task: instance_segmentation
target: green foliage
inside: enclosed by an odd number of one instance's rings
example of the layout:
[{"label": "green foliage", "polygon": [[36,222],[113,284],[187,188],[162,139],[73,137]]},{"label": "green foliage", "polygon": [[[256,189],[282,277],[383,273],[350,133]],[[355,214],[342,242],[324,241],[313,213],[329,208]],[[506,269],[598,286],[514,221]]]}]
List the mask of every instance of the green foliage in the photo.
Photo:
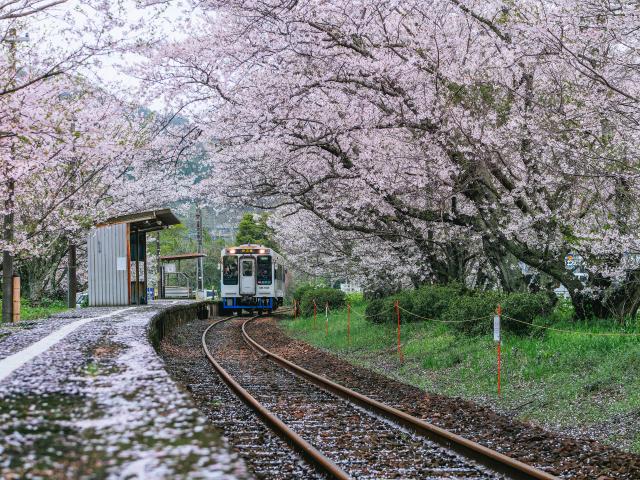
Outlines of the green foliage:
[{"label": "green foliage", "polygon": [[306,292],[320,287],[312,283],[308,283],[303,283],[296,287],[296,288],[293,293],[293,299],[297,301],[299,303],[301,302],[303,297]]},{"label": "green foliage", "polygon": [[375,298],[370,300],[366,307],[365,311],[365,315],[368,320],[375,323],[385,323],[385,315],[384,313],[386,309],[385,307],[387,303],[387,298]]},{"label": "green foliage", "polygon": [[258,244],[278,250],[277,243],[273,240],[273,230],[267,226],[268,214],[261,214],[256,222],[256,220],[253,213],[245,213],[242,218],[238,226],[238,231],[236,237],[236,242],[238,245],[243,244]]},{"label": "green foliage", "polygon": [[457,284],[450,284],[448,285],[431,285],[423,286],[416,290],[417,294],[414,301],[414,305],[416,312],[423,317],[432,318],[438,318],[448,309],[452,301],[465,292],[464,286]]},{"label": "green foliage", "polygon": [[327,303],[330,310],[334,310],[344,307],[346,303],[346,296],[344,292],[338,289],[326,288],[313,288],[305,290],[301,300],[301,306],[302,314],[306,316],[312,315],[314,310],[314,301],[319,312],[323,312]]},{"label": "green foliage", "polygon": [[476,335],[487,334],[492,331],[492,318],[496,311],[497,305],[504,300],[504,295],[498,292],[492,291],[476,291],[466,295],[461,295],[451,302],[441,319],[451,323],[452,328],[467,334]]},{"label": "green foliage", "polygon": [[[494,291],[468,291],[462,285],[452,284],[450,285],[426,285],[414,290],[406,290],[384,298],[371,300],[366,308],[366,318],[375,323],[394,322],[398,319],[394,312],[394,304],[397,300],[401,308],[401,317],[403,322],[437,320],[450,323],[454,329],[470,335],[479,335],[491,333],[492,328],[492,318],[499,303],[502,307],[504,315],[501,326],[503,330],[519,334],[526,334],[536,329],[522,322],[533,323],[536,318],[547,315],[552,311],[552,303],[548,296],[543,293],[506,293]],[[511,317],[521,322],[507,318]]]},{"label": "green foliage", "polygon": [[[549,296],[543,293],[532,294],[528,293],[512,293],[505,296],[502,302],[502,308],[505,316],[502,320],[502,328],[510,332],[518,334],[527,334],[537,329],[527,325],[535,322],[536,318],[547,317],[553,309]],[[526,323],[520,323],[511,319],[512,318]]]},{"label": "green foliage", "polygon": [[472,335],[481,335],[490,333],[492,329],[492,319],[496,311],[497,305],[501,305],[503,314],[501,324],[501,331],[522,335],[529,334],[540,330],[532,326],[537,318],[549,315],[553,309],[553,305],[549,296],[543,293],[506,293],[494,291],[473,291],[466,295],[462,295],[452,302],[442,318],[447,321],[452,322],[452,326],[457,330]]},{"label": "green foliage", "polygon": [[357,304],[361,304],[364,302],[364,298],[363,293],[359,292],[353,292],[351,293],[347,293],[346,296],[346,302],[352,305]]},{"label": "green foliage", "polygon": [[[67,309],[65,301],[46,298],[43,298],[37,305],[32,303],[29,299],[23,298],[21,300],[21,320],[33,320],[46,318],[54,314],[59,313]],[[0,300],[0,309],[2,303]]]},{"label": "green foliage", "polygon": [[394,303],[397,299],[401,308],[401,315],[403,320],[408,322],[439,318],[448,308],[450,304],[464,292],[464,287],[456,284],[448,285],[424,285],[414,290],[406,290],[384,298],[371,301],[366,310],[366,315],[369,320],[378,323],[389,321],[395,322],[397,318],[394,314]]}]

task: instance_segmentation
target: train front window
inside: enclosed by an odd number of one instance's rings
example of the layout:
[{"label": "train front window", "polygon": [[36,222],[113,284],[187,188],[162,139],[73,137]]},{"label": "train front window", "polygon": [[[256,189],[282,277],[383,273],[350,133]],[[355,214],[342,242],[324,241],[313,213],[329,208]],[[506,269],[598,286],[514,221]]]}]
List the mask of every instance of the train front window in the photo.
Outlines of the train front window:
[{"label": "train front window", "polygon": [[272,263],[271,256],[266,255],[264,256],[257,256],[257,285],[271,285],[272,281]]},{"label": "train front window", "polygon": [[243,267],[242,268],[243,272],[243,276],[247,277],[253,275],[253,262],[251,261],[243,261],[242,263]]},{"label": "train front window", "polygon": [[223,256],[223,285],[238,285],[238,258],[234,256]]}]

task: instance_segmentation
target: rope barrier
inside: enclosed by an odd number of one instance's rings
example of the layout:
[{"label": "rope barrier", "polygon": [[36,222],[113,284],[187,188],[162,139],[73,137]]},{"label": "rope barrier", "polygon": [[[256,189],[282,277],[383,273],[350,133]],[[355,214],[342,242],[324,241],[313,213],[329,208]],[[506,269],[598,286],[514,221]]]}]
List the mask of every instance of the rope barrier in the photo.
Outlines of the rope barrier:
[{"label": "rope barrier", "polygon": [[538,325],[520,320],[514,318],[503,314],[502,316],[508,319],[519,323],[524,324],[537,328],[550,330],[558,332],[579,335],[604,336],[636,337],[640,337],[640,333],[609,332],[590,332],[561,329],[554,327],[547,326],[543,325]]},{"label": "rope barrier", "polygon": [[[395,307],[392,308],[376,314],[376,316],[382,316],[391,313],[395,313]],[[356,311],[357,310],[352,310],[352,312],[361,318],[365,318],[366,320],[366,314],[362,314]]]},{"label": "rope barrier", "polygon": [[432,318],[424,317],[409,311],[400,306],[399,308],[404,312],[411,316],[425,320],[437,322],[442,323],[463,323],[486,319],[487,318],[486,314],[485,316],[468,319],[460,320],[443,320]]},{"label": "rope barrier", "polygon": [[[536,328],[569,334],[594,336],[613,337],[623,337],[640,338],[640,333],[610,332],[594,332],[570,330],[544,325],[539,325],[514,318],[504,314],[503,313],[502,317],[509,320]],[[455,324],[473,322],[480,320],[492,319],[492,316],[483,316],[469,319],[459,320],[444,320],[433,318],[423,316],[410,311],[398,304],[398,309],[410,316],[423,320],[446,324]],[[366,314],[358,312],[356,309],[352,309],[349,303],[350,314],[366,320]],[[395,313],[395,304],[393,308],[377,313],[376,316],[383,316],[391,313]],[[416,340],[410,340],[406,343],[410,343]]]}]

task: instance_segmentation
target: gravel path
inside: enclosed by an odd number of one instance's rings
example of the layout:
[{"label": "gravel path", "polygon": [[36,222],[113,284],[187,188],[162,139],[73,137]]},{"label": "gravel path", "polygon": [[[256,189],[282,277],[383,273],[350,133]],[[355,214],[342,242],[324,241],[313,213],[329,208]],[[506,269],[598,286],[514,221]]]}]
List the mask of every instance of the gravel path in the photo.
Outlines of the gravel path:
[{"label": "gravel path", "polygon": [[[249,477],[243,462],[229,449],[218,431],[212,428],[192,403],[189,397],[170,378],[148,340],[146,329],[149,321],[163,306],[149,306],[91,321],[76,330],[0,382],[0,477],[8,479],[27,478],[213,478],[228,479]],[[56,329],[79,319],[63,315],[28,329],[13,332],[2,340],[1,348],[5,357],[41,339]],[[72,312],[76,315],[92,317],[111,312],[117,309],[87,309]]]},{"label": "gravel path", "polygon": [[389,404],[432,423],[564,478],[581,479],[640,479],[640,457],[605,446],[593,440],[564,437],[498,414],[467,401],[429,394],[412,386],[398,382],[364,368],[356,367],[333,355],[315,348],[301,341],[291,339],[278,327],[274,319],[262,319],[249,325],[248,331],[253,338],[267,348],[289,360],[366,395]]}]

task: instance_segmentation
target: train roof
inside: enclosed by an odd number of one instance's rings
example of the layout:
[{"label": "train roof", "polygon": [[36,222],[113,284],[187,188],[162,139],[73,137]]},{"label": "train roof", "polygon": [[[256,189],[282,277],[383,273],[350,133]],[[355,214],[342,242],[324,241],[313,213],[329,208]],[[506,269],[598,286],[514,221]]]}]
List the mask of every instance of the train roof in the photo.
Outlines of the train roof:
[{"label": "train roof", "polygon": [[[257,244],[243,244],[236,246],[228,246],[222,249],[221,253],[224,255],[225,253],[230,254],[258,254],[262,253],[264,254],[268,253],[280,257],[281,255],[276,251],[272,248],[263,245]],[[233,253],[229,252],[232,250],[236,251]],[[263,253],[259,251],[264,250]]]}]

